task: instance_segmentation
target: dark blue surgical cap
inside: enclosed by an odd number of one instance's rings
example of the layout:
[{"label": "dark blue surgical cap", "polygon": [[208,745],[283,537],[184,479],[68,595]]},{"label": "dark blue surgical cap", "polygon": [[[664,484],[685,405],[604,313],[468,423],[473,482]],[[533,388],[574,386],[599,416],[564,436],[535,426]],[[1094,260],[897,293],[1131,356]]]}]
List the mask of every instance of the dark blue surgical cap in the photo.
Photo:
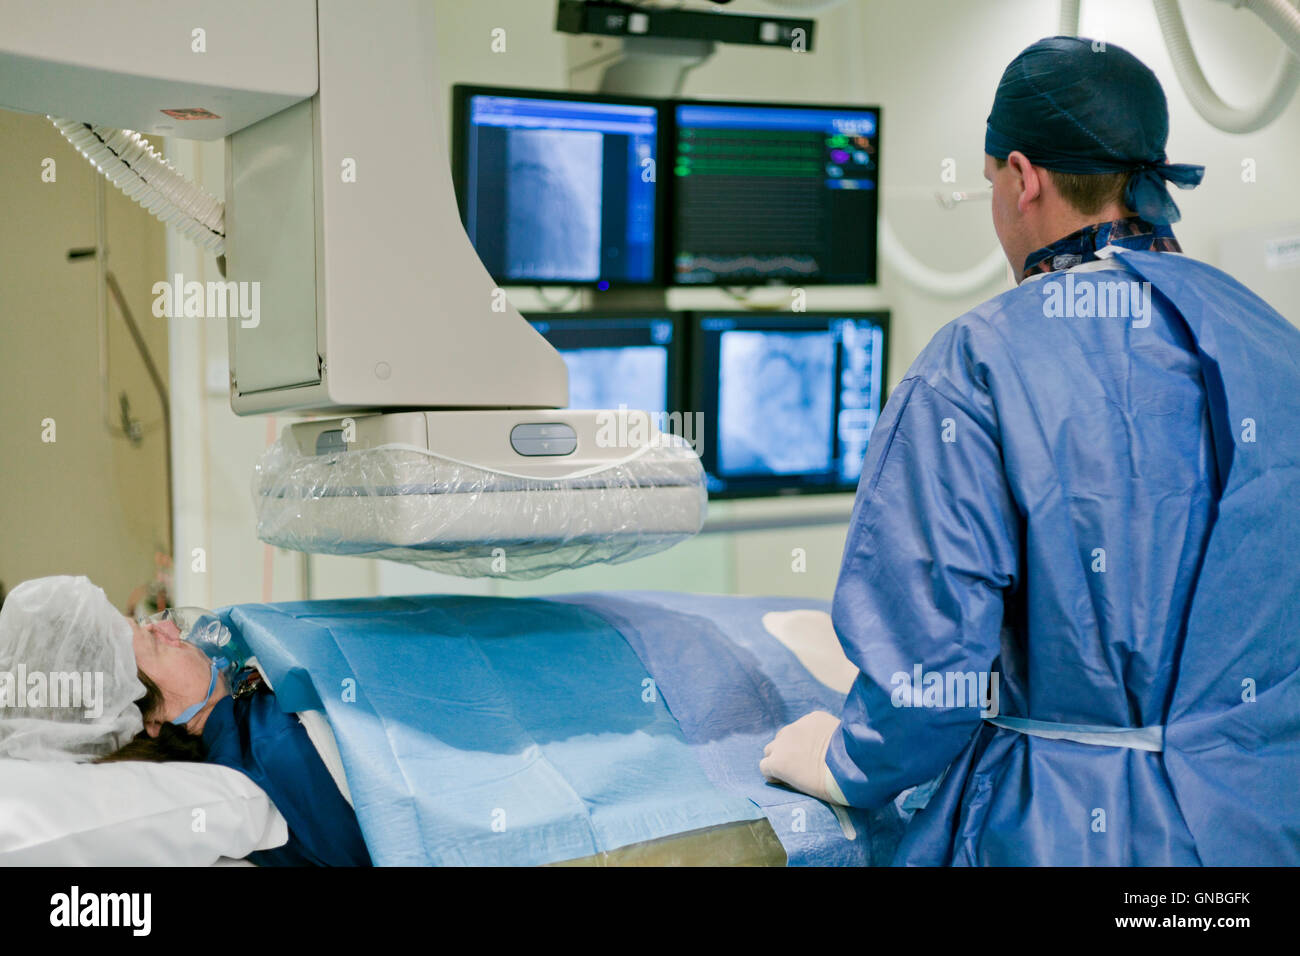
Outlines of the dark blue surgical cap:
[{"label": "dark blue surgical cap", "polygon": [[1033,164],[1052,170],[1076,174],[1132,173],[1124,195],[1124,204],[1150,223],[1161,224],[1176,222],[1181,216],[1167,189],[1166,181],[1188,190],[1202,182],[1204,166],[1168,163],[1165,151],[1169,127],[1166,97],[1154,73],[1129,52],[1113,44],[1097,44],[1082,38],[1060,36],[1042,39],[1019,53],[1002,75],[987,123],[985,153],[1001,160],[1017,149]]}]

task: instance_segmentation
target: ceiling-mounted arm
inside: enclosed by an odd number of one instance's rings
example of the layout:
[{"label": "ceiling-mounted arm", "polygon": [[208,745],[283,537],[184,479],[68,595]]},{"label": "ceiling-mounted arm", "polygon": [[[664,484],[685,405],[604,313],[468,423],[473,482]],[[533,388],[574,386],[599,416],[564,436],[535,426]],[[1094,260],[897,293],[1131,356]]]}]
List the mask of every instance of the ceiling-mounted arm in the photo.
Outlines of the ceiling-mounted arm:
[{"label": "ceiling-mounted arm", "polygon": [[[387,0],[363,5],[347,0],[169,0],[124,0],[92,6],[78,0],[0,0],[0,106],[72,119],[58,125],[116,184],[215,253],[224,249],[224,282],[177,282],[166,314],[183,298],[185,312],[227,319],[232,335],[232,406],[241,415],[283,410],[418,408],[560,407],[567,404],[567,375],[562,358],[513,308],[486,270],[462,228],[448,163],[443,87],[436,80],[435,14],[427,0]],[[229,143],[224,206],[192,187],[132,132]],[[402,148],[390,147],[397,119]]]},{"label": "ceiling-mounted arm", "polygon": [[175,0],[164,5],[115,4],[89,5],[71,0],[0,0],[0,106],[47,115],[65,138],[125,194],[215,256],[222,255],[225,240],[222,202],[181,176],[140,134],[204,140],[220,139],[315,94],[317,87],[315,0],[282,0],[271,16],[258,0],[229,0],[219,5],[193,0]]},{"label": "ceiling-mounted arm", "polygon": [[222,0],[170,0],[166,4],[129,0],[94,5],[81,0],[0,0],[0,106],[20,111],[71,118],[96,125],[193,140],[218,140],[312,96],[318,89],[315,0]]}]

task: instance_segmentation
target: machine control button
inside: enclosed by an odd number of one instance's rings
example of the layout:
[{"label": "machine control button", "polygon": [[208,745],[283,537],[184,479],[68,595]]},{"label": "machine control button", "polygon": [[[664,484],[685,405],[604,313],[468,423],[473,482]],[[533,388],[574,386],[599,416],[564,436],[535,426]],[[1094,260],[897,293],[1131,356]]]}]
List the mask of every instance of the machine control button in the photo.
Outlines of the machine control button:
[{"label": "machine control button", "polygon": [[576,450],[577,438],[575,430],[569,425],[561,423],[530,423],[515,426],[510,434],[511,445],[518,454],[531,457],[538,456],[562,456],[571,454]]},{"label": "machine control button", "polygon": [[330,429],[317,434],[315,449],[315,454],[319,456],[345,452],[349,450],[345,437],[343,429]]}]

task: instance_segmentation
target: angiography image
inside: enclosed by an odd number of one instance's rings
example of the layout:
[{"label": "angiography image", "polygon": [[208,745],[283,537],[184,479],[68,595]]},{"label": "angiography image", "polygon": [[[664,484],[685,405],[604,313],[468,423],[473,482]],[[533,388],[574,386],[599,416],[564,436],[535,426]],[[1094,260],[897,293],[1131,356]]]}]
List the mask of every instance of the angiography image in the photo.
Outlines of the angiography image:
[{"label": "angiography image", "polygon": [[513,130],[508,137],[507,268],[508,276],[563,280],[592,281],[599,277],[601,233],[601,189],[603,170],[603,134],[592,132],[540,129]]},{"label": "angiography image", "polygon": [[764,474],[785,475],[827,471],[831,468],[835,341],[831,332],[782,332],[728,331],[721,336],[719,403],[719,472],[731,475]]},{"label": "angiography image", "polygon": [[666,349],[656,346],[560,350],[569,372],[570,400],[569,407],[576,409],[600,409],[617,410],[620,404],[630,409],[656,412],[665,411],[668,357]]}]

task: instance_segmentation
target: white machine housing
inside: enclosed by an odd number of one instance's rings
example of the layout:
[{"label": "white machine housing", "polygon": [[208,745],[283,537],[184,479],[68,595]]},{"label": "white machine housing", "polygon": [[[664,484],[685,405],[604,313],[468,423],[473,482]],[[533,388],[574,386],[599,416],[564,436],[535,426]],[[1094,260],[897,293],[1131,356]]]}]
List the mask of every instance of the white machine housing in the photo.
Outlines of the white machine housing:
[{"label": "white machine housing", "polygon": [[[639,555],[657,551],[700,530],[706,496],[697,455],[681,440],[653,430],[643,412],[494,411],[465,416],[431,412],[410,412],[296,423],[288,427],[260,465],[254,493],[260,536],[271,544],[310,552],[390,557],[415,563],[455,561],[468,568],[490,562],[494,547],[508,552],[512,571],[531,577],[537,569],[554,570],[554,551],[578,545],[583,555],[601,555],[600,560],[620,560],[630,550]],[[456,448],[465,458],[453,458],[430,450]]]},{"label": "white machine housing", "polygon": [[311,99],[237,132],[227,141],[227,279],[260,282],[263,320],[257,327],[231,320],[232,406],[237,413],[408,408],[553,408],[567,405],[567,373],[560,355],[518,315],[489,275],[461,227],[446,145],[444,94],[435,74],[437,51],[429,4],[415,0],[377,5],[337,0],[318,0],[319,90]]},{"label": "white machine housing", "polygon": [[[272,6],[259,0],[225,0],[217,4],[188,0],[154,3],[141,0],[89,3],[76,0],[0,0],[0,106],[20,111],[56,115],[139,132],[199,140],[217,140],[314,95],[318,88],[315,0],[279,0]],[[172,116],[168,111],[202,110],[212,115],[206,118]]]},{"label": "white machine housing", "polygon": [[71,0],[0,0],[0,106],[191,139],[227,138],[226,281],[258,284],[259,321],[230,318],[231,404],[237,414],[405,409],[558,408],[567,404],[567,373],[562,359],[508,302],[479,259],[460,224],[446,144],[445,95],[436,75],[437,47],[431,5],[417,0],[358,3],[351,0],[208,0],[120,0],[108,5]]},{"label": "white machine housing", "polygon": [[454,573],[487,574],[473,545],[509,542],[528,577],[591,561],[620,561],[662,549],[700,530],[706,505],[703,471],[693,451],[660,435],[646,417],[635,445],[596,440],[604,417],[629,413],[568,410],[568,374],[562,358],[514,309],[482,265],[461,223],[451,178],[433,12],[426,0],[220,0],[120,0],[108,5],[69,0],[0,0],[0,105],[105,126],[198,139],[227,137],[224,300],[258,307],[228,318],[232,409],[240,415],[277,412],[388,413],[359,419],[359,437],[321,449],[312,443],[348,427],[339,419],[290,426],[259,466],[258,531],[263,540],[304,551],[383,556],[425,564],[443,554]]}]

